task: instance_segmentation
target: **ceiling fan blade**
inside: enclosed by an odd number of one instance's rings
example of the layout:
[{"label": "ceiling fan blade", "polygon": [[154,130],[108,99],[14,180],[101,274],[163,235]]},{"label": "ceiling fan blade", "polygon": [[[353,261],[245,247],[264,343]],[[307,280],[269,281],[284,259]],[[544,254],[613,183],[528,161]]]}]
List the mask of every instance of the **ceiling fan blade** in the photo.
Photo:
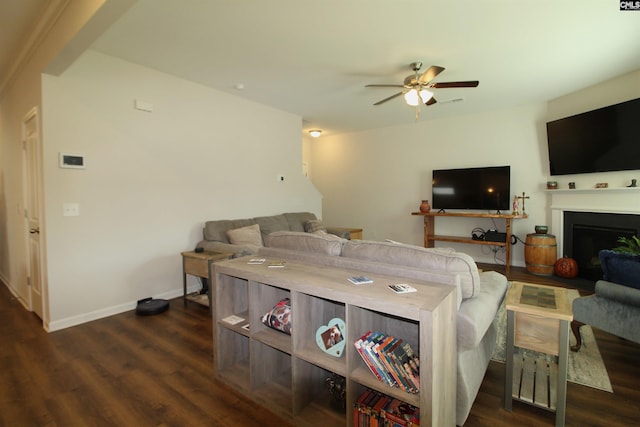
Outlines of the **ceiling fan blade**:
[{"label": "ceiling fan blade", "polygon": [[424,84],[425,84],[431,81],[439,74],[446,69],[444,67],[436,66],[432,66],[428,69],[419,77],[418,82]]},{"label": "ceiling fan blade", "polygon": [[429,87],[436,88],[457,88],[476,87],[479,85],[479,81],[459,81],[457,82],[444,82],[434,83],[430,85],[429,86]]},{"label": "ceiling fan blade", "polygon": [[405,87],[403,85],[391,84],[367,84],[369,85],[365,85],[365,87],[392,87],[401,88]]},{"label": "ceiling fan blade", "polygon": [[375,103],[372,105],[376,106],[386,102],[399,96],[403,94],[403,92],[399,92],[389,97]]},{"label": "ceiling fan blade", "polygon": [[433,97],[432,97],[424,104],[427,106],[433,105],[433,104],[437,103],[436,99]]}]

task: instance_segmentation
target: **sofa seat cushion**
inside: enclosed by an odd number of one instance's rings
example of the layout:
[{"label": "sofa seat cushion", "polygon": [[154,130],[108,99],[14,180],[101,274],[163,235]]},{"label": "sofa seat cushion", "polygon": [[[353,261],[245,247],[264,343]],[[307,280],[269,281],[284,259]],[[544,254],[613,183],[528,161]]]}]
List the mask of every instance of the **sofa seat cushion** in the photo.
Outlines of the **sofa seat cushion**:
[{"label": "sofa seat cushion", "polygon": [[320,234],[300,232],[295,232],[280,231],[269,234],[265,239],[265,246],[275,248],[314,253],[335,256],[339,256],[342,251],[342,247],[347,240],[331,234]]},{"label": "sofa seat cushion", "polygon": [[497,272],[491,271],[479,273],[482,284],[479,294],[476,297],[463,300],[457,315],[457,340],[458,352],[464,351],[477,347],[481,341],[494,320],[506,293],[508,282],[505,276]]},{"label": "sofa seat cushion", "polygon": [[448,249],[430,248],[424,248],[412,245],[401,244],[394,242],[380,242],[360,240],[346,242],[343,248],[342,256],[357,259],[381,262],[410,267],[441,271],[453,274],[458,274],[460,278],[460,287],[462,298],[469,298],[477,296],[480,292],[480,277],[475,263],[469,255]]}]

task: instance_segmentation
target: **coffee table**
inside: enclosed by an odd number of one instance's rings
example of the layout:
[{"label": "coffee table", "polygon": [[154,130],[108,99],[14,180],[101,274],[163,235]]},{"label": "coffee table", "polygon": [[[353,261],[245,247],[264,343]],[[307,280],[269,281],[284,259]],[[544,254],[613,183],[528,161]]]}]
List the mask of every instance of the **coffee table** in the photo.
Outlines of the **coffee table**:
[{"label": "coffee table", "polygon": [[[505,393],[505,409],[511,412],[513,399],[556,412],[556,426],[564,426],[566,403],[566,383],[569,343],[569,325],[573,318],[571,305],[565,288],[541,285],[513,281],[506,296],[507,324]],[[551,358],[539,357],[533,354],[521,356],[515,354],[515,347],[555,356]]]}]

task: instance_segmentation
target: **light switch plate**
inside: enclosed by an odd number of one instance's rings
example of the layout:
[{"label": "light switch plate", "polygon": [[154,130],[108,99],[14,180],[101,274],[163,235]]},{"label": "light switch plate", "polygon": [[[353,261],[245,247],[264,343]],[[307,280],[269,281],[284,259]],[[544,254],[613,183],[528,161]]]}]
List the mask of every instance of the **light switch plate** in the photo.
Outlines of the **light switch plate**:
[{"label": "light switch plate", "polygon": [[79,216],[79,204],[77,203],[64,203],[63,206],[63,216]]}]

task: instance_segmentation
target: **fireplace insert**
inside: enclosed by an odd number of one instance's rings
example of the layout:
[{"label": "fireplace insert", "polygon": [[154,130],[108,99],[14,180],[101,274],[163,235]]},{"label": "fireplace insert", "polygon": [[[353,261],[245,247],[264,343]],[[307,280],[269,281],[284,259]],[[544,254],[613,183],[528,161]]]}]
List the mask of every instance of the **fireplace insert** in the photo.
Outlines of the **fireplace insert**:
[{"label": "fireplace insert", "polygon": [[563,240],[565,255],[576,260],[579,272],[579,277],[595,281],[602,279],[602,270],[598,256],[601,249],[611,249],[618,245],[617,240],[621,237],[629,237],[640,234],[640,215],[590,212],[576,212],[564,211]]}]

